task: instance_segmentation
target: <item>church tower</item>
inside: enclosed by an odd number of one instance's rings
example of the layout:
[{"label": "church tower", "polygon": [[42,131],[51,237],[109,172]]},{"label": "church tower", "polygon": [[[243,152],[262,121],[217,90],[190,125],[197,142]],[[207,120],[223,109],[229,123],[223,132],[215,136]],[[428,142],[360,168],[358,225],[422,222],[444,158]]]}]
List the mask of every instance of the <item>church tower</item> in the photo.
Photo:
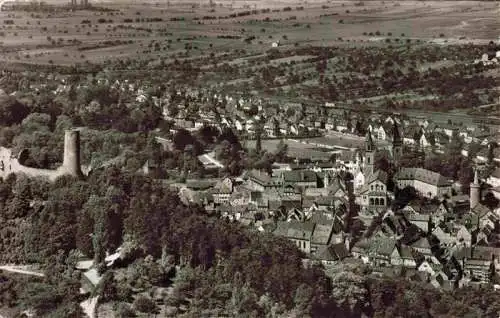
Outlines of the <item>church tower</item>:
[{"label": "church tower", "polygon": [[376,151],[375,145],[370,129],[367,133],[365,140],[365,154],[364,173],[365,177],[370,175],[373,174],[374,170],[375,153]]},{"label": "church tower", "polygon": [[398,167],[398,165],[399,161],[402,156],[403,148],[403,141],[401,136],[399,127],[396,121],[394,121],[393,130],[393,138],[392,147],[393,161],[395,166]]},{"label": "church tower", "polygon": [[479,181],[477,168],[475,168],[474,171],[474,180],[472,184],[470,186],[470,208],[472,209],[478,205],[480,200],[480,186]]}]

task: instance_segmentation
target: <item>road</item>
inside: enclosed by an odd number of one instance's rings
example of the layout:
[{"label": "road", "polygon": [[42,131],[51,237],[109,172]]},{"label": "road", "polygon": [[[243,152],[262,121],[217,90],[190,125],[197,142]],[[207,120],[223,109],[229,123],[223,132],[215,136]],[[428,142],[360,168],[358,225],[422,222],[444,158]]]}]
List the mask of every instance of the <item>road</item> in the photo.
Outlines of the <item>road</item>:
[{"label": "road", "polygon": [[90,318],[95,318],[96,316],[96,308],[98,301],[98,296],[95,297],[91,298],[90,298],[80,303],[80,305],[85,314]]},{"label": "road", "polygon": [[39,272],[33,271],[28,269],[28,266],[7,265],[6,265],[1,265],[0,268],[0,270],[2,270],[10,272],[22,274],[29,275],[33,276],[44,277],[44,274]]}]

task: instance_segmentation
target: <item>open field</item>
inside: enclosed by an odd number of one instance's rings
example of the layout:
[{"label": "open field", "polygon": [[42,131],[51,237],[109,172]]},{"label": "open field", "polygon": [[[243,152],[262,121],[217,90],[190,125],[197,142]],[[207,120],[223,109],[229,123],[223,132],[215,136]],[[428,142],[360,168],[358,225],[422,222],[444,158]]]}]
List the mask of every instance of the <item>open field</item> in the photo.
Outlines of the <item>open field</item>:
[{"label": "open field", "polygon": [[[304,140],[284,139],[284,141],[288,146],[288,156],[295,158],[302,159],[311,159],[328,160],[331,156],[333,150],[329,150],[325,149],[324,151],[319,150],[315,145],[309,144]],[[279,139],[274,139],[270,140],[262,140],[262,149],[263,149],[269,152],[275,152],[280,141]],[[246,142],[246,146],[250,148],[255,148],[255,140],[251,140]]]},{"label": "open field", "polygon": [[[146,6],[140,2],[115,1],[95,4],[116,11],[106,12],[80,10],[75,12],[37,13],[14,11],[0,12],[0,40],[2,44],[2,60],[14,62],[68,64],[87,61],[102,62],[110,58],[142,58],[184,59],[188,57],[205,56],[233,50],[243,50],[256,54],[261,54],[270,48],[272,42],[279,40],[282,47],[298,45],[322,45],[369,46],[380,45],[387,38],[419,39],[442,44],[477,42],[485,43],[498,37],[500,9],[497,2],[417,1],[390,2],[370,1],[360,3],[331,1],[310,1],[306,4],[290,1],[215,1],[218,5],[214,8],[193,3],[170,1],[170,5],[158,1]],[[255,37],[251,44],[242,40],[249,37]],[[255,9],[254,14],[237,16]],[[220,38],[229,35],[235,38]],[[270,10],[262,12],[264,6]]]}]

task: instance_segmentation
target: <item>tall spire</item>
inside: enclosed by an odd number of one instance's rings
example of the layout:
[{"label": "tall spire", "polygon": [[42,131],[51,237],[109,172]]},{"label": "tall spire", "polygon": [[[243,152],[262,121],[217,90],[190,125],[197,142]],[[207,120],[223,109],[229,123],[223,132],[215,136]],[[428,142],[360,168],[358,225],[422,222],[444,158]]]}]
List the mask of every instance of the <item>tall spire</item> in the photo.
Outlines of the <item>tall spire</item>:
[{"label": "tall spire", "polygon": [[399,127],[396,120],[394,120],[393,129],[393,143],[394,145],[398,145],[402,143],[402,138],[400,132]]},{"label": "tall spire", "polygon": [[478,172],[477,168],[474,168],[474,184],[480,185],[479,184]]},{"label": "tall spire", "polygon": [[373,152],[375,148],[375,146],[372,135],[370,130],[368,130],[368,131],[365,138],[365,150],[369,152]]},{"label": "tall spire", "polygon": [[365,156],[364,169],[363,173],[367,176],[371,175],[374,171],[375,154],[376,148],[371,134],[371,130],[368,130],[365,141]]},{"label": "tall spire", "polygon": [[394,120],[393,129],[393,137],[392,148],[393,162],[396,167],[399,168],[399,161],[402,156],[403,152],[403,142],[400,130],[396,120]]}]

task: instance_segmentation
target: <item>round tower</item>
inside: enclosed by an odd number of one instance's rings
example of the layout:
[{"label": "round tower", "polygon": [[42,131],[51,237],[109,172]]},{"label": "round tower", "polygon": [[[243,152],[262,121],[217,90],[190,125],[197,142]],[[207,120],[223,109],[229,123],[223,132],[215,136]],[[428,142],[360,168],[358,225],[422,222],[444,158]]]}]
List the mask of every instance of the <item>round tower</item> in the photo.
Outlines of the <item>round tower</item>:
[{"label": "round tower", "polygon": [[470,186],[470,208],[472,209],[478,205],[480,200],[480,187],[477,169],[475,167],[474,172],[474,180],[472,184]]},{"label": "round tower", "polygon": [[65,130],[64,151],[64,156],[62,168],[64,169],[66,173],[80,178],[84,176],[81,170],[80,159],[80,136],[79,131],[75,129]]}]

